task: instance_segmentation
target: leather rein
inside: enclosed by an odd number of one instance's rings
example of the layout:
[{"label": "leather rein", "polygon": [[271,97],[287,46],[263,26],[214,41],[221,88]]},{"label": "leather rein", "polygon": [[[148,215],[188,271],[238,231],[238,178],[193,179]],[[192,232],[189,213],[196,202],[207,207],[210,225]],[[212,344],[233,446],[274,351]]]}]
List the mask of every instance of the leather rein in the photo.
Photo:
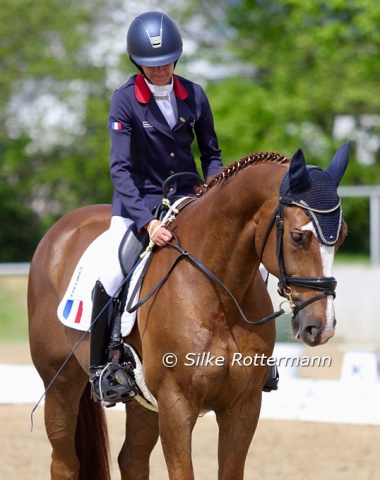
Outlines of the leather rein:
[{"label": "leather rein", "polygon": [[[280,277],[278,285],[278,293],[287,300],[280,304],[279,310],[268,316],[258,321],[250,321],[243,312],[236,299],[226,286],[199,260],[183,248],[178,237],[171,231],[176,243],[168,242],[167,247],[176,249],[179,253],[166,274],[154,288],[145,296],[133,306],[131,305],[134,294],[125,309],[130,313],[135,311],[160,289],[167,280],[177,264],[184,258],[191,262],[197,267],[229,296],[234,303],[242,319],[248,324],[258,326],[262,325],[286,313],[282,306],[284,304],[289,304],[293,316],[309,305],[330,295],[335,298],[335,290],[337,283],[335,277],[289,277],[286,272],[283,250],[284,220],[284,206],[293,206],[293,200],[286,196],[289,189],[288,183],[284,182],[280,189],[279,202],[273,214],[266,230],[259,254],[260,262],[270,233],[275,225],[276,227],[276,256],[278,261]],[[293,303],[291,285],[321,291],[322,293],[298,305]],[[192,199],[179,208],[177,214],[196,199]],[[164,199],[166,196],[166,183],[164,189]]]},{"label": "leather rein", "polygon": [[[179,254],[174,261],[165,275],[160,281],[146,296],[133,306],[129,303],[126,308],[129,313],[136,311],[141,306],[156,292],[160,289],[167,280],[169,276],[181,259],[187,259],[193,263],[197,267],[211,280],[223,290],[231,298],[239,312],[239,313],[244,321],[251,325],[259,326],[272,320],[285,313],[282,309],[275,313],[258,321],[250,321],[245,315],[236,299],[226,286],[200,261],[182,247],[179,238],[171,231],[176,243],[167,243],[167,247],[175,248],[179,253]],[[130,298],[134,298],[133,294]]]}]

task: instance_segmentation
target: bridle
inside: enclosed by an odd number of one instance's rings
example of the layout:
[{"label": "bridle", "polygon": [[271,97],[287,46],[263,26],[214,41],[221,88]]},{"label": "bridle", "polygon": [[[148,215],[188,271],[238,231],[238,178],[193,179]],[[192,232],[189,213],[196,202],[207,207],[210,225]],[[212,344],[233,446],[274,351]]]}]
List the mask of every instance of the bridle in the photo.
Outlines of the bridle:
[{"label": "bridle", "polygon": [[[286,299],[290,306],[293,315],[295,315],[304,308],[309,305],[330,295],[335,298],[335,291],[337,284],[335,277],[301,277],[293,276],[289,277],[286,272],[283,248],[284,226],[284,207],[295,205],[306,210],[308,208],[295,202],[289,195],[289,182],[285,176],[280,188],[279,198],[279,202],[273,214],[265,232],[259,255],[260,261],[262,261],[264,250],[270,233],[275,224],[276,228],[276,256],[278,261],[279,271],[278,293]],[[307,288],[322,292],[322,293],[296,306],[292,298],[292,290],[291,286]],[[332,210],[320,211],[320,213],[328,213]],[[308,169],[317,168],[319,167],[308,166]],[[341,206],[339,202],[333,210]]]},{"label": "bridle", "polygon": [[[276,225],[276,254],[278,261],[280,276],[278,287],[279,294],[287,299],[280,304],[280,309],[272,314],[258,321],[251,321],[246,317],[235,298],[226,286],[201,262],[187,251],[182,248],[179,238],[172,232],[175,242],[171,242],[167,243],[167,247],[176,249],[179,254],[174,261],[168,271],[159,282],[147,295],[132,306],[134,295],[133,293],[125,309],[130,313],[134,312],[162,287],[175,267],[181,259],[186,259],[192,263],[197,267],[216,284],[225,291],[235,304],[243,320],[249,324],[257,326],[262,325],[286,313],[282,306],[286,303],[290,306],[293,316],[307,306],[314,302],[324,298],[330,295],[335,297],[335,290],[337,283],[335,277],[289,277],[286,272],[283,251],[284,217],[284,207],[295,205],[307,210],[308,206],[300,205],[291,198],[287,196],[289,191],[289,184],[285,177],[280,187],[279,202],[267,227],[260,250],[260,262],[270,233],[274,225]],[[298,305],[295,305],[292,296],[292,292],[291,285],[295,286],[308,288],[322,292],[322,293]],[[164,198],[163,202],[166,206],[167,196],[167,182],[165,182],[163,190]],[[186,207],[196,199],[193,198],[178,209],[176,213]],[[170,179],[180,176],[184,174],[174,174]],[[329,211],[319,211],[319,213],[329,213]],[[308,166],[310,169],[319,167]],[[339,204],[333,210],[340,206],[340,202]]]}]

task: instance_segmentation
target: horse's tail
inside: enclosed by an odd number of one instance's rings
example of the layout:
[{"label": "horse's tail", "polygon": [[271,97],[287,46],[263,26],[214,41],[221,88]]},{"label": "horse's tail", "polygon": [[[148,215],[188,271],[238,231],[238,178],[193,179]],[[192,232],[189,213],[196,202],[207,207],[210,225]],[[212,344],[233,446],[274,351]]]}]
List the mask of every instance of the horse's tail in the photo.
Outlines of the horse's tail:
[{"label": "horse's tail", "polygon": [[103,409],[100,404],[91,400],[90,395],[90,384],[88,383],[83,393],[80,401],[75,439],[77,456],[81,466],[79,480],[110,480],[110,466],[109,443],[106,419]]}]

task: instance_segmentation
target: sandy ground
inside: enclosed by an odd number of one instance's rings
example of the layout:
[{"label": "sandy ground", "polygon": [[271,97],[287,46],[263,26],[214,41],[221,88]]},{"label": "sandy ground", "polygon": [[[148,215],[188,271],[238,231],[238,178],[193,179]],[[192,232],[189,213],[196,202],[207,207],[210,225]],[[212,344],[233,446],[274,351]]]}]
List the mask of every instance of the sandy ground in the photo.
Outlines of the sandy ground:
[{"label": "sandy ground", "polygon": [[[259,425],[246,462],[246,479],[275,480],[373,480],[380,478],[380,458],[379,451],[380,427],[267,420],[261,420]],[[49,480],[50,447],[45,435],[43,419],[43,407],[39,407],[34,416],[34,431],[30,432],[30,415],[33,405],[0,405],[0,480]],[[214,417],[207,416],[199,419],[194,432],[193,447],[196,478],[200,480],[217,479],[216,451],[217,447],[217,429]],[[110,409],[107,414],[111,444],[113,480],[119,479],[116,457],[122,443],[125,417],[123,412]],[[8,345],[0,344],[0,362],[30,363],[28,347],[24,345]],[[155,480],[167,479],[161,446],[157,444],[152,457],[151,478]],[[330,369],[326,374],[331,378],[338,374]],[[315,376],[315,372],[308,371],[308,375]],[[11,388],[3,385],[0,388]]]}]

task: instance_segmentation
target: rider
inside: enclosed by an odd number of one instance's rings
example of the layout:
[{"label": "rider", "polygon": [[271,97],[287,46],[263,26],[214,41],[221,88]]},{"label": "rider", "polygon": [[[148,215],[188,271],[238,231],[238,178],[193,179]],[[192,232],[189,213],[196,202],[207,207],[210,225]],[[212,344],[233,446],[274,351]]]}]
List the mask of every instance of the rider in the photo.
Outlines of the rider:
[{"label": "rider", "polygon": [[[163,248],[173,235],[153,216],[152,209],[162,201],[162,185],[167,178],[176,173],[186,172],[197,173],[191,146],[195,136],[199,147],[202,172],[206,181],[222,169],[222,161],[209,102],[201,86],[174,74],[174,69],[182,51],[182,40],[179,30],[171,18],[163,13],[153,11],[141,14],[132,21],[127,34],[127,53],[140,72],[134,75],[114,93],[111,104],[108,126],[111,140],[110,167],[114,190],[110,227],[92,242],[78,263],[70,284],[57,312],[60,320],[74,328],[91,323],[90,342],[90,377],[93,399],[111,403],[126,401],[134,396],[135,390],[125,362],[110,365],[108,347],[111,334],[112,297],[118,290],[124,278],[120,265],[118,253],[120,243],[127,232],[147,233],[155,245]],[[168,198],[193,195],[193,177],[173,177],[168,186]],[[270,373],[266,388],[278,388],[275,374]],[[138,258],[129,258],[131,266]]]},{"label": "rider", "polygon": [[[182,37],[174,21],[164,13],[151,11],[138,16],[132,21],[127,34],[127,53],[140,72],[134,75],[121,87],[115,91],[112,99],[108,126],[111,140],[110,167],[114,190],[112,205],[112,218],[107,238],[119,239],[113,246],[113,250],[132,223],[140,233],[147,232],[155,245],[163,248],[173,235],[153,216],[152,211],[162,200],[162,184],[171,175],[181,172],[198,173],[191,148],[195,136],[199,147],[202,171],[206,181],[222,169],[222,161],[209,102],[201,86],[174,74],[175,66],[182,53]],[[96,319],[90,333],[90,380],[93,386],[93,398],[97,401],[105,399],[103,392],[114,391],[118,402],[135,394],[123,367],[107,375],[107,349],[110,333],[108,318],[108,309],[104,309],[123,278],[118,262],[117,251],[112,251],[103,241],[103,250],[98,246],[98,251],[111,257],[104,263],[108,271],[100,271],[100,278],[93,291],[92,321]],[[168,186],[169,198],[192,195],[194,180],[190,177],[175,177]]]}]

